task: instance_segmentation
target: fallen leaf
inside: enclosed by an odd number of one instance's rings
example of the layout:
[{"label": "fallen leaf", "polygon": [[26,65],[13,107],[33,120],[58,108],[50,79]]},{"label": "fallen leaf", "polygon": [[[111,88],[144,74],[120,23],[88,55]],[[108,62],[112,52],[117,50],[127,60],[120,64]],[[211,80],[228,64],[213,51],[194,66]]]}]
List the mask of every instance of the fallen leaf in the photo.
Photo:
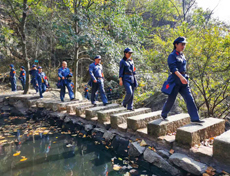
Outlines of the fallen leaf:
[{"label": "fallen leaf", "polygon": [[20,160],[20,162],[28,160],[26,159],[28,158],[24,158]]},{"label": "fallen leaf", "polygon": [[169,152],[171,155],[175,152],[172,148]]},{"label": "fallen leaf", "polygon": [[143,139],[140,144],[140,146],[146,146],[147,144]]},{"label": "fallen leaf", "polygon": [[114,166],[113,164],[113,170],[118,171],[121,169],[121,166],[115,164]]},{"label": "fallen leaf", "polygon": [[13,153],[13,156],[17,156],[20,155],[21,151],[17,151],[14,155]]},{"label": "fallen leaf", "polygon": [[65,146],[68,148],[74,146],[71,144],[69,144]]},{"label": "fallen leaf", "polygon": [[122,161],[122,158],[118,158],[118,160]]}]

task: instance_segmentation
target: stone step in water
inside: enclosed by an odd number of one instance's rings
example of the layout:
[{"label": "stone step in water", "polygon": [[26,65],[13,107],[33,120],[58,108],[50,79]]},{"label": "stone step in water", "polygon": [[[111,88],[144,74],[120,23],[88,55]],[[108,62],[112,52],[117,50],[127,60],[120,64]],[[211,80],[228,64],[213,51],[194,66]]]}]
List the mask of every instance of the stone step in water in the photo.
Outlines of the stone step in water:
[{"label": "stone step in water", "polygon": [[76,113],[76,107],[87,105],[91,105],[91,102],[89,101],[81,101],[81,102],[73,104],[68,104],[66,107],[67,113],[72,113],[70,114],[75,113]]},{"label": "stone step in water", "polygon": [[227,131],[214,139],[213,148],[213,156],[217,161],[225,164],[226,165],[230,166],[230,130]]},{"label": "stone step in water", "polygon": [[133,110],[135,111],[130,111],[114,114],[113,113],[110,117],[111,125],[112,128],[117,128],[119,124],[126,123],[128,117],[134,116],[147,113],[151,112],[151,108],[140,108],[138,109]]},{"label": "stone step in water", "polygon": [[135,131],[138,129],[139,129],[147,127],[148,122],[154,120],[161,118],[161,111],[154,111],[156,112],[152,112],[148,113],[135,116],[128,117],[127,120],[127,128],[132,130]]},{"label": "stone step in water", "polygon": [[168,117],[168,121],[165,121],[161,119],[159,119],[149,122],[147,126],[148,130],[148,134],[155,137],[164,136],[170,133],[176,132],[179,127],[186,125],[190,123],[190,118],[189,114],[183,113],[181,114],[173,115]]},{"label": "stone step in water", "polygon": [[45,98],[37,100],[36,105],[37,108],[44,108],[46,103],[52,103],[54,100],[50,98]]},{"label": "stone step in water", "polygon": [[[95,107],[94,106],[93,104],[87,104],[89,105],[85,105],[77,107],[76,107],[75,111],[76,109],[76,115],[79,116],[83,116],[81,115],[85,114],[85,110],[91,108]],[[98,106],[102,106],[103,104],[104,103],[100,102],[96,105]]]},{"label": "stone step in water", "polygon": [[77,101],[63,102],[57,104],[57,108],[58,110],[56,111],[60,111],[59,112],[67,110],[67,106],[73,104],[80,103],[80,101],[76,100]]},{"label": "stone step in water", "polygon": [[203,120],[206,122],[201,125],[197,125],[193,124],[186,125],[177,129],[176,140],[176,144],[180,146],[180,145],[186,147],[191,147],[195,145],[196,144],[200,144],[200,142],[206,139],[217,136],[225,132],[225,121],[222,119],[212,118],[208,118]]},{"label": "stone step in water", "polygon": [[119,124],[117,127],[118,130],[125,132],[127,131],[127,123],[122,123],[123,124]]},{"label": "stone step in water", "polygon": [[100,111],[110,109],[118,108],[120,105],[118,104],[109,104],[105,106],[94,107],[89,109],[88,109],[85,111],[86,119],[90,119],[97,116],[97,112]]},{"label": "stone step in water", "polygon": [[129,111],[127,109],[123,107],[118,107],[120,108],[111,109],[100,111],[97,112],[98,118],[98,122],[102,123],[107,122],[109,121],[110,123],[110,115],[117,113],[125,112]]}]

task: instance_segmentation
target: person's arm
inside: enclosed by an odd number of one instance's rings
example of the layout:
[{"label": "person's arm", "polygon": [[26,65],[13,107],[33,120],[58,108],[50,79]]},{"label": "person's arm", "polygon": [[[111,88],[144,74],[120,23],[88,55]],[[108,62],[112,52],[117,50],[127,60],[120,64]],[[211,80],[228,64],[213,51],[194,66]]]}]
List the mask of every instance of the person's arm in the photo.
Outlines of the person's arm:
[{"label": "person's arm", "polygon": [[123,79],[124,73],[124,65],[123,61],[120,62],[119,73],[119,85],[122,86],[123,84],[122,77]]},{"label": "person's arm", "polygon": [[38,72],[35,76],[35,81],[37,87],[38,85],[38,78],[39,80]]},{"label": "person's arm", "polygon": [[95,77],[93,71],[94,67],[95,66],[91,65],[89,67],[89,72],[91,77],[93,81],[93,82],[97,82],[96,78]]},{"label": "person's arm", "polygon": [[185,76],[184,78],[182,74],[181,76],[181,74],[178,70],[177,66],[176,65],[176,57],[174,55],[170,54],[168,58],[168,63],[170,71],[170,72],[174,73],[177,77],[178,76],[179,79],[181,80],[182,84],[187,84],[187,79],[186,81]]},{"label": "person's arm", "polygon": [[61,80],[62,76],[63,78],[62,73],[62,69],[60,67],[58,70],[58,76]]}]

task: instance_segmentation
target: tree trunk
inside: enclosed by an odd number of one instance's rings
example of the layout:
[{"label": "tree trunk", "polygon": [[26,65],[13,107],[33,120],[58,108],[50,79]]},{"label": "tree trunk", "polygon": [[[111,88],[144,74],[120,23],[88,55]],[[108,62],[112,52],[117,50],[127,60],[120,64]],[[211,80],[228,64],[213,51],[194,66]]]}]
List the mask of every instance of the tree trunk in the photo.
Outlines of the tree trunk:
[{"label": "tree trunk", "polygon": [[77,65],[79,55],[79,51],[78,47],[75,48],[74,61],[74,81],[73,79],[74,85],[74,95],[76,98],[77,86],[77,73],[78,72],[77,68],[78,70]]}]

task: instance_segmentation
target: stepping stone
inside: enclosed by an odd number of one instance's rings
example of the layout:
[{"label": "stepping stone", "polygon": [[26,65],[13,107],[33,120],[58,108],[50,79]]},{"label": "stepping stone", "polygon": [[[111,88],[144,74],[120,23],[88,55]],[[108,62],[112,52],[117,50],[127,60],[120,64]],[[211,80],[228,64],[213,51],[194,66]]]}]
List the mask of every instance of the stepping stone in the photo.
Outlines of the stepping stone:
[{"label": "stepping stone", "polygon": [[81,102],[73,104],[68,104],[66,107],[67,113],[75,113],[76,111],[76,107],[77,107],[85,105],[91,105],[91,102],[89,101],[81,101]]},{"label": "stepping stone", "polygon": [[129,117],[138,115],[151,112],[151,108],[141,108],[137,109],[133,110],[135,111],[130,111],[114,114],[113,113],[110,117],[111,125],[112,128],[117,128],[119,124],[125,123],[127,122],[127,118]]},{"label": "stepping stone", "polygon": [[138,129],[145,128],[147,125],[149,121],[155,120],[161,118],[161,111],[154,111],[156,112],[152,112],[145,114],[138,115],[136,116],[128,117],[127,120],[127,126],[128,128],[134,130],[132,131],[136,131]]},{"label": "stepping stone", "polygon": [[97,116],[97,112],[103,110],[112,109],[116,108],[120,106],[119,104],[109,104],[105,106],[94,107],[86,110],[85,115],[86,113],[86,119],[90,119],[89,120],[92,118]]},{"label": "stepping stone", "polygon": [[213,156],[217,161],[225,164],[226,165],[230,166],[230,149],[229,151],[230,147],[230,130],[227,131],[214,139],[213,148]]},{"label": "stepping stone", "polygon": [[211,118],[207,118],[203,120],[206,122],[201,125],[190,124],[179,128],[177,129],[176,140],[176,144],[181,145],[185,147],[189,147],[189,148],[195,145],[196,144],[200,144],[200,142],[206,139],[217,136],[225,132],[225,122],[223,119]]},{"label": "stepping stone", "polygon": [[127,131],[127,123],[122,123],[123,124],[119,124],[117,127],[118,130],[125,132]]},{"label": "stepping stone", "polygon": [[[76,115],[80,117],[84,114],[86,109],[92,108],[95,106],[92,104],[87,104],[89,105],[85,105],[77,107],[76,108]],[[101,102],[96,105],[101,106],[104,104]]]},{"label": "stepping stone", "polygon": [[57,104],[57,108],[59,112],[62,111],[68,110],[67,109],[67,105],[75,104],[81,102],[77,100],[77,101],[63,102]]},{"label": "stepping stone", "polygon": [[52,101],[44,102],[44,108],[48,110],[52,110],[53,108],[53,104],[56,103],[56,104],[62,102],[59,100],[54,100]]},{"label": "stepping stone", "polygon": [[113,114],[122,112],[126,112],[127,110],[127,109],[123,107],[119,107],[121,108],[111,109],[100,111],[97,112],[98,118],[98,122],[102,123],[105,122],[110,121],[110,115]]},{"label": "stepping stone", "polygon": [[36,99],[31,99],[33,100],[28,100],[26,104],[27,107],[36,107],[36,104],[38,100]]},{"label": "stepping stone", "polygon": [[168,121],[165,121],[161,119],[159,119],[149,122],[147,126],[148,130],[148,134],[153,136],[155,137],[164,136],[170,133],[176,132],[179,127],[186,125],[190,123],[190,118],[189,114],[178,114],[176,115],[170,116],[168,117]]},{"label": "stepping stone", "polygon": [[53,103],[51,102],[55,101],[49,98],[45,99],[41,99],[37,100],[36,105],[37,108],[45,108],[45,104],[49,103]]}]

